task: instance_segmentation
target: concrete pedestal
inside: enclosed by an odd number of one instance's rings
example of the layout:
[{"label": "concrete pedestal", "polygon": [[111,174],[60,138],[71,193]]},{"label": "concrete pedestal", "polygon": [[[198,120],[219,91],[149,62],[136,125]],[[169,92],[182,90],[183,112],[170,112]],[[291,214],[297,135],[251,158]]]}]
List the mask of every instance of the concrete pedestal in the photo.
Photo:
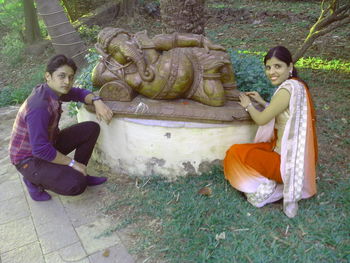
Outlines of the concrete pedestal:
[{"label": "concrete pedestal", "polygon": [[[95,158],[112,168],[115,172],[126,174],[130,176],[143,176],[158,175],[173,179],[179,176],[200,173],[208,170],[213,164],[218,163],[224,159],[226,151],[232,144],[252,142],[258,127],[250,121],[239,121],[228,124],[213,124],[190,122],[155,120],[131,118],[122,118],[114,117],[109,125],[100,121],[101,131],[93,158]],[[88,111],[83,107],[79,110],[78,117],[78,121],[97,121],[95,114]]]}]

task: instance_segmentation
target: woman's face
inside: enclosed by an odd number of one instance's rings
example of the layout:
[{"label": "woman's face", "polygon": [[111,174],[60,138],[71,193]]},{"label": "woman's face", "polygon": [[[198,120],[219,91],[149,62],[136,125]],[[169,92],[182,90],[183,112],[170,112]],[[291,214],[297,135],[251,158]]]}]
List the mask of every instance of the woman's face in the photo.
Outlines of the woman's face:
[{"label": "woman's face", "polygon": [[271,57],[273,58],[267,60],[265,66],[265,72],[267,76],[270,80],[272,84],[273,85],[277,86],[279,85],[289,78],[290,72],[291,72],[293,68],[293,64],[288,65],[284,62],[280,60],[275,57]]}]

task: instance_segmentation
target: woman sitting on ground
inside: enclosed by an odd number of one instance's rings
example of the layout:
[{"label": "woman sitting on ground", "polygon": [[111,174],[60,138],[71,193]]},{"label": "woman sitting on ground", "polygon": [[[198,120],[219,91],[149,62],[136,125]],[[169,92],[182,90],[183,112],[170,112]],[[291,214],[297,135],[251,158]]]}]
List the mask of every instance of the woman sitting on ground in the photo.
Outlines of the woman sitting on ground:
[{"label": "woman sitting on ground", "polygon": [[[266,74],[273,85],[278,87],[269,104],[256,92],[246,92],[240,94],[240,103],[259,127],[254,142],[250,144],[235,144],[227,151],[224,163],[224,171],[225,177],[233,187],[246,194],[248,201],[256,207],[260,207],[283,198],[284,213],[289,217],[293,217],[297,214],[298,206],[297,202],[301,199],[313,196],[316,192],[316,183],[315,166],[317,159],[317,142],[314,110],[307,84],[297,77],[297,73],[292,62],[292,57],[288,49],[282,46],[278,46],[269,50],[264,60]],[[251,102],[251,98],[265,107],[263,111],[258,111]]]}]

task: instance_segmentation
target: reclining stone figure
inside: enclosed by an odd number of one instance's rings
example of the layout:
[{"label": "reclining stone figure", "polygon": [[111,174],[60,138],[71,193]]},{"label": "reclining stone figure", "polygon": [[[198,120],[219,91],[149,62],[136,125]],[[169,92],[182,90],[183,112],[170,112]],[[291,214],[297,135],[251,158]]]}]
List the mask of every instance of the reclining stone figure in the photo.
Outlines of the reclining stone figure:
[{"label": "reclining stone figure", "polygon": [[99,32],[96,49],[103,57],[93,70],[92,79],[94,87],[100,88],[100,96],[106,100],[119,101],[131,101],[139,94],[151,99],[169,100],[174,99],[190,99],[211,106],[223,106],[226,100],[236,98],[238,92],[236,88],[232,65],[229,56],[222,46],[214,44],[202,35],[182,33],[164,34],[157,35],[151,38],[143,31],[132,34],[120,28],[107,27]]}]

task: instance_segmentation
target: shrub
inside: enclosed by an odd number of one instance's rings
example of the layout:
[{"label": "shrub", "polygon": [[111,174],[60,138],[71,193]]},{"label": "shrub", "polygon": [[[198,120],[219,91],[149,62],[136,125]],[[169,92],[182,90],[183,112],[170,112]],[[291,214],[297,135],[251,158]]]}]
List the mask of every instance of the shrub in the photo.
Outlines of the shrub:
[{"label": "shrub", "polygon": [[15,88],[11,86],[8,86],[0,90],[0,107],[3,107],[9,105],[19,104],[23,102],[30,94],[33,88],[37,85],[43,82],[44,80],[43,71],[44,73],[44,67],[45,66],[41,65],[38,67],[34,68],[27,74],[31,76],[30,78],[23,81],[19,88]]},{"label": "shrub", "polygon": [[237,84],[239,91],[256,91],[266,100],[270,100],[271,97],[275,89],[275,87],[271,85],[265,74],[261,57],[257,55],[249,54],[238,51],[229,50],[229,52],[233,66]]},{"label": "shrub", "polygon": [[[75,86],[86,89],[92,91],[97,90],[93,87],[91,78],[92,76],[92,72],[100,57],[99,54],[97,54],[95,49],[89,49],[89,53],[84,57],[87,59],[88,65],[84,68],[81,71],[75,81]],[[80,108],[80,103],[74,102],[70,102],[68,107],[70,116],[74,116],[78,113],[78,108]]]},{"label": "shrub", "polygon": [[97,40],[97,36],[99,32],[101,29],[98,25],[94,25],[91,27],[89,27],[85,25],[81,25],[78,29],[78,31],[81,37],[88,42],[93,43],[95,43]]},{"label": "shrub", "polygon": [[81,88],[87,89],[91,91],[95,90],[94,89],[92,83],[91,76],[92,78],[92,72],[98,61],[100,57],[99,54],[97,54],[95,49],[89,49],[89,52],[85,57],[88,63],[86,67],[82,69],[77,78],[76,77],[75,85]]},{"label": "shrub", "polygon": [[20,40],[18,34],[14,33],[8,33],[3,37],[1,42],[2,42],[3,47],[0,51],[0,55],[5,58],[6,58],[6,62],[11,66],[14,66],[24,61],[24,44],[22,40]]}]

